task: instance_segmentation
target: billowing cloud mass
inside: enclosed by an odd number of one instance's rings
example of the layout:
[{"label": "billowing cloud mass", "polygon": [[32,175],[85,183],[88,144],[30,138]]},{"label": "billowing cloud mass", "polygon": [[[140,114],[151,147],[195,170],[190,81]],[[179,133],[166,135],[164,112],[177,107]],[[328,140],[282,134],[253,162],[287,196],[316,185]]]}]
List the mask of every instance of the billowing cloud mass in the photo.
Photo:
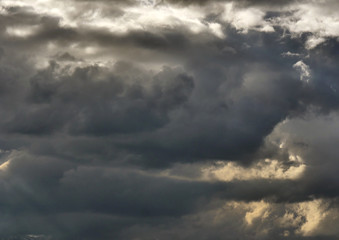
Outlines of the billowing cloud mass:
[{"label": "billowing cloud mass", "polygon": [[0,0],[0,240],[38,239],[43,240],[116,240],[176,239],[180,240],[271,239],[339,239],[339,149],[339,78],[339,3],[335,0],[299,0],[279,1],[257,0],[187,0],[95,0]]}]

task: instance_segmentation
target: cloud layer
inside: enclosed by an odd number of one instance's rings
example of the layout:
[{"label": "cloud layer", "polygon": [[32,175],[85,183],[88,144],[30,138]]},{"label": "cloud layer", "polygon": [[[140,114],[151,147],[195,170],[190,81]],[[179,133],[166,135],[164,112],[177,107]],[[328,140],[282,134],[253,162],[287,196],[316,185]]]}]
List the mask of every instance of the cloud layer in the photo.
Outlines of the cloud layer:
[{"label": "cloud layer", "polygon": [[0,239],[103,239],[259,239],[338,239],[339,208],[338,149],[338,73],[339,25],[336,1],[267,1],[263,0],[225,1],[153,1],[149,0],[113,1],[39,1],[3,0],[0,4],[0,181]]}]

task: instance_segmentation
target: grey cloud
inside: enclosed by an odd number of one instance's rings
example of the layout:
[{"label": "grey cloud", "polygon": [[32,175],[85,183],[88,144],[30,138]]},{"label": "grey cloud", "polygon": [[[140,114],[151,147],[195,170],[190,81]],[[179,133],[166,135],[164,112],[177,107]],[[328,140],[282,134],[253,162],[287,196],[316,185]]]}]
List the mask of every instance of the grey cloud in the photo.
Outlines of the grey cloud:
[{"label": "grey cloud", "polygon": [[79,61],[79,59],[78,59],[67,52],[64,53],[60,54],[59,53],[56,57],[56,60],[61,61]]},{"label": "grey cloud", "polygon": [[[244,218],[249,210],[233,210],[222,216],[225,202],[249,203],[263,200],[275,206],[271,211],[283,217],[286,205],[321,199],[331,202],[330,209],[338,209],[337,147],[336,116],[330,122],[305,124],[308,112],[313,112],[315,118],[338,111],[338,69],[338,40],[331,38],[310,51],[304,48],[309,33],[291,37],[282,27],[275,26],[275,32],[268,33],[251,30],[241,34],[232,26],[221,22],[218,16],[207,16],[202,24],[219,23],[226,39],[219,38],[204,31],[195,33],[187,26],[168,28],[161,26],[130,30],[120,34],[108,31],[105,27],[65,26],[59,17],[37,12],[34,8],[13,6],[5,9],[6,13],[0,16],[0,113],[0,150],[1,164],[10,159],[9,165],[1,165],[0,176],[0,239],[25,239],[36,236],[43,239],[177,239],[284,239],[284,230],[290,231],[289,239],[327,239],[324,235],[305,237],[293,232],[297,227],[282,229],[274,218],[261,218],[250,228],[244,227]],[[217,160],[234,161],[247,168],[266,158],[276,159],[287,167],[293,164],[289,159],[290,153],[300,155],[305,161],[306,169],[299,179],[291,180],[259,179],[227,182],[198,180],[202,175],[201,169]],[[124,14],[131,1],[76,1],[80,9],[107,6],[102,14],[113,19]],[[240,1],[240,7],[281,6],[295,1]],[[308,83],[302,81],[293,66],[299,59],[309,66],[311,75]],[[7,33],[7,26],[27,27],[36,26],[32,34],[20,37]],[[183,7],[202,1],[170,1]],[[282,57],[285,52],[298,53],[301,59]],[[280,141],[289,136],[284,148],[279,148]],[[268,140],[273,135],[277,140],[276,145]],[[220,216],[219,220],[210,216]]]},{"label": "grey cloud", "polygon": [[[15,113],[5,126],[11,132],[31,134],[48,133],[66,125],[69,131],[78,134],[85,133],[97,135],[103,135],[118,132],[124,133],[133,132],[159,127],[168,121],[167,112],[186,102],[194,86],[192,78],[176,69],[166,68],[154,76],[137,68],[125,63],[117,63],[113,72],[95,66],[83,68],[78,68],[70,75],[55,79],[58,65],[52,62],[50,67],[34,76],[30,79],[31,90],[28,94],[28,99],[31,104],[36,104],[37,108],[32,111],[29,107]],[[142,86],[140,80],[149,81],[150,86]]]},{"label": "grey cloud", "polygon": [[[39,234],[66,239],[88,237],[92,239],[96,237],[124,239],[128,236],[149,227],[154,229],[156,234],[164,235],[162,224],[166,224],[171,231],[183,227],[183,232],[191,238],[195,235],[187,225],[194,224],[196,217],[202,217],[210,211],[218,211],[226,201],[232,200],[249,202],[265,200],[277,204],[282,204],[308,201],[316,197],[335,197],[318,194],[312,185],[319,182],[315,178],[313,183],[300,181],[278,181],[264,180],[244,181],[228,183],[192,181],[160,176],[155,172],[142,171],[138,169],[118,168],[110,168],[106,166],[94,166],[90,164],[81,166],[71,161],[42,156],[36,156],[23,151],[10,153],[2,157],[10,161],[7,170],[0,173],[1,183],[0,193],[4,196],[0,201],[1,205],[6,211],[6,220],[10,227],[0,224],[1,232],[3,239],[20,234]],[[243,222],[241,216],[233,216],[222,221],[234,221]],[[199,224],[209,229],[214,227],[203,221]],[[214,234],[205,236],[214,236],[217,240],[221,230]],[[184,220],[181,227],[173,223]],[[242,236],[241,232],[237,232],[236,236]],[[233,214],[240,214],[235,209]],[[142,234],[149,234],[149,230]],[[323,193],[327,191],[322,188]]]},{"label": "grey cloud", "polygon": [[[258,5],[278,5],[282,6],[287,5],[294,2],[298,2],[295,0],[286,0],[288,1],[280,0],[275,0],[271,1],[267,0],[243,0],[239,1],[237,1],[234,3],[241,5],[239,6]],[[164,0],[164,2],[172,3],[177,4],[187,5],[191,4],[195,4],[206,5],[215,2],[232,2],[232,0],[186,0]]]},{"label": "grey cloud", "polygon": [[1,172],[2,192],[5,197],[1,199],[2,206],[6,206],[8,212],[18,214],[39,211],[44,214],[64,212],[79,212],[88,211],[118,215],[147,217],[158,216],[178,216],[197,211],[200,205],[218,199],[243,201],[247,202],[265,200],[273,202],[289,203],[307,201],[316,198],[325,198],[338,197],[337,186],[333,185],[325,189],[322,180],[313,174],[313,179],[305,178],[298,180],[260,180],[225,182],[218,182],[192,181],[163,176],[155,172],[149,172],[134,168],[129,169],[95,166],[88,164],[81,166],[66,159],[54,158],[43,156],[36,156],[22,151],[10,153],[6,159],[10,161],[6,171]]},{"label": "grey cloud", "polygon": [[[152,175],[139,170],[86,166],[79,167],[67,161],[43,157],[37,157],[23,152],[19,152],[11,155],[11,161],[6,172],[1,174],[1,194],[6,197],[1,199],[1,206],[6,208],[7,223],[11,226],[0,225],[2,239],[15,235],[42,234],[50,237],[66,239],[88,237],[92,239],[96,237],[125,239],[137,232],[144,234],[150,234],[149,228],[153,228],[155,235],[162,236],[172,230],[175,237],[176,229],[182,228],[182,232],[192,238],[197,234],[189,225],[197,223],[197,219],[203,219],[210,214],[215,217],[215,212],[225,211],[225,200],[258,201],[263,199],[274,200],[274,196],[289,197],[275,201],[278,205],[298,201],[311,200],[313,196],[308,199],[303,198],[307,194],[297,192],[304,189],[297,182],[275,181],[258,181],[231,183],[219,183],[193,182]],[[221,229],[217,230],[219,225],[210,225],[209,221],[203,220],[198,224],[208,232],[202,239],[212,236],[219,240]],[[243,219],[239,212],[232,210],[234,215],[222,216],[220,224],[232,221],[242,224]],[[230,225],[237,237],[243,236],[241,232],[241,225],[237,227]],[[207,229],[215,229],[216,234],[210,233]],[[163,223],[168,226],[164,233]],[[283,215],[284,211],[282,207],[279,214]],[[302,198],[296,199],[298,195]]]},{"label": "grey cloud", "polygon": [[[273,44],[276,40],[276,34],[267,37],[262,34],[251,33],[254,46],[248,49],[238,43],[240,39],[246,42],[248,38],[231,31],[227,42],[215,41],[211,47],[205,48],[199,44],[192,43],[191,49],[186,50],[195,57],[187,60],[186,69],[191,72],[194,79],[184,72],[174,73],[167,69],[157,75],[151,76],[147,73],[137,69],[131,70],[131,65],[125,65],[123,72],[112,72],[96,67],[77,68],[73,73],[65,73],[60,80],[56,80],[58,64],[53,64],[30,79],[31,89],[28,99],[38,107],[31,111],[27,108],[15,113],[4,126],[10,132],[30,134],[43,134],[55,132],[59,129],[65,129],[73,134],[108,135],[113,133],[128,134],[123,138],[112,142],[113,146],[124,149],[141,156],[131,162],[165,167],[169,162],[211,159],[240,160],[244,162],[251,162],[251,155],[257,151],[265,137],[271,132],[275,125],[287,117],[302,113],[310,105],[317,105],[323,110],[336,101],[336,94],[332,93],[332,100],[322,96],[319,88],[330,89],[319,82],[320,87],[312,84],[306,85],[299,81],[299,77],[293,68],[294,59],[285,59],[281,57],[282,48],[278,48]],[[125,78],[152,79],[155,85],[148,90],[138,84],[124,86]],[[219,52],[223,45],[232,45],[237,53]],[[200,47],[201,53],[192,52],[195,47]],[[37,119],[44,119],[43,123],[38,123]],[[265,48],[260,45],[263,40]],[[239,63],[245,64],[240,68]],[[165,83],[158,84],[161,80]],[[336,108],[335,104],[330,109]],[[23,117],[27,120],[22,122]]]}]

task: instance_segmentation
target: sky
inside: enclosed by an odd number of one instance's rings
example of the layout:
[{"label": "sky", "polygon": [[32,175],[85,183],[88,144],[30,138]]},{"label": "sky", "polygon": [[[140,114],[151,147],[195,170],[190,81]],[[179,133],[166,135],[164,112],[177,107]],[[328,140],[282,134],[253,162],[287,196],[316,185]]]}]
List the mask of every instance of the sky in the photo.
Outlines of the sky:
[{"label": "sky", "polygon": [[339,67],[339,0],[48,0],[0,0],[0,240],[263,240],[339,240]]}]

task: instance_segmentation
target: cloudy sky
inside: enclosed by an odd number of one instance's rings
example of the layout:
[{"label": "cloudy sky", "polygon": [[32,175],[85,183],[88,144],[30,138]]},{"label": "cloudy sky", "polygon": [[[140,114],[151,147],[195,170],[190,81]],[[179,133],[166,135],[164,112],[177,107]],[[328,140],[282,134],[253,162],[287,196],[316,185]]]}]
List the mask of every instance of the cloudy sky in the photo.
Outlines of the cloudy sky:
[{"label": "cloudy sky", "polygon": [[238,240],[290,239],[307,240],[339,240],[339,23],[339,0],[64,0],[0,0],[0,240]]}]

